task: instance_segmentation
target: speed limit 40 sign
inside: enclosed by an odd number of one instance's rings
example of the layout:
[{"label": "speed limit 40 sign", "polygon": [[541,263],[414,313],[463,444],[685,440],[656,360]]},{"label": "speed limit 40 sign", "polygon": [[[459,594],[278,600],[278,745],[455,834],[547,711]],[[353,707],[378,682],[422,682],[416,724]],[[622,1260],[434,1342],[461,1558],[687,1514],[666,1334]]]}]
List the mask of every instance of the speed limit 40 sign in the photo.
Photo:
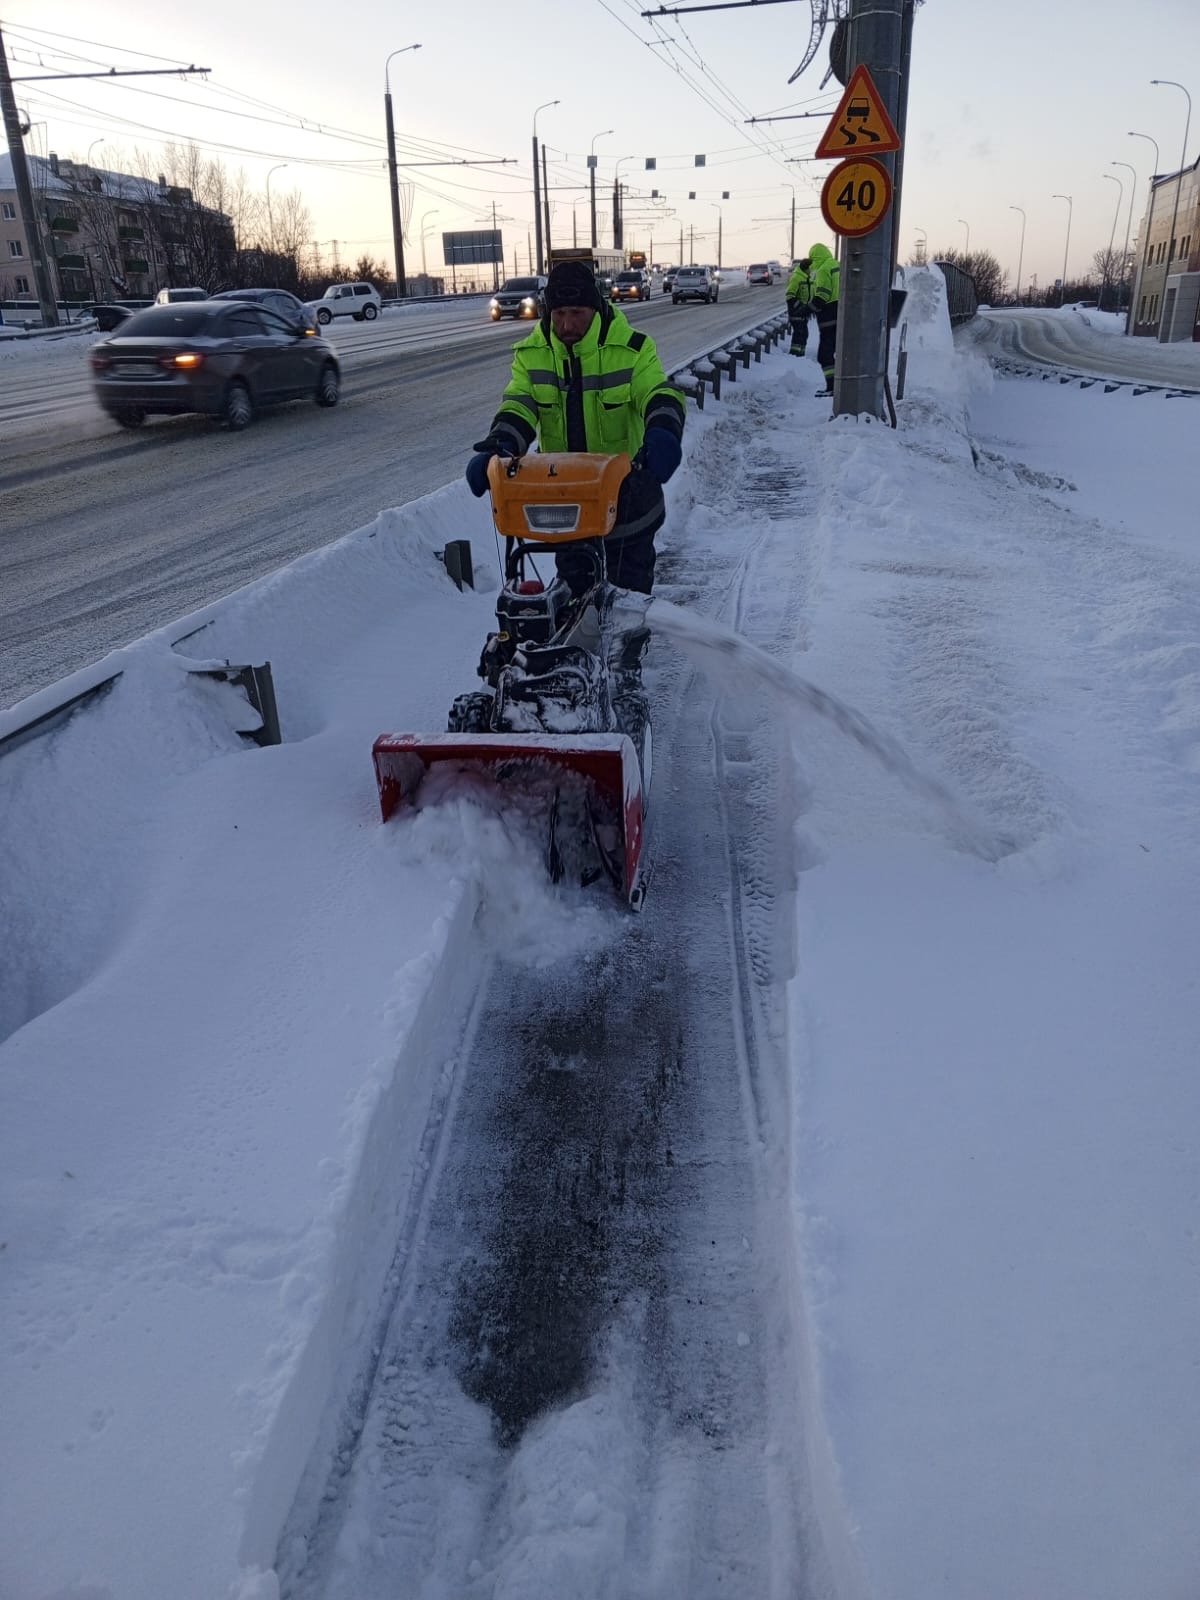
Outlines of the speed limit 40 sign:
[{"label": "speed limit 40 sign", "polygon": [[821,198],[822,214],[829,227],[841,236],[855,237],[865,235],[878,227],[892,205],[893,189],[891,177],[883,164],[869,156],[847,158],[832,170],[824,185]]}]

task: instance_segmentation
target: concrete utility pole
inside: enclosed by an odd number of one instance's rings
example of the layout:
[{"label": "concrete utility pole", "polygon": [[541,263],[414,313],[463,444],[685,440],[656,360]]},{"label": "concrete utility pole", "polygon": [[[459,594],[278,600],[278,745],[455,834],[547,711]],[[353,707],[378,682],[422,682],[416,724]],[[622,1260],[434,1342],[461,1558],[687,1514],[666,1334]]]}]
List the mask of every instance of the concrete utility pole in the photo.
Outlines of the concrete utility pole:
[{"label": "concrete utility pole", "polygon": [[396,55],[421,49],[421,44],[415,44],[392,51],[385,60],[385,114],[388,155],[388,165],[396,291],[396,298],[406,297],[406,273],[403,243],[403,229],[399,194],[392,98],[390,90],[389,70],[390,62]]},{"label": "concrete utility pole", "polygon": [[21,219],[30,254],[30,260],[43,326],[54,327],[59,325],[57,306],[43,247],[43,237],[35,205],[24,148],[23,137],[3,40],[0,32],[0,106],[2,110],[4,130],[11,158]]},{"label": "concrete utility pole", "polygon": [[[893,255],[894,224],[889,220],[862,237],[842,239],[838,325],[833,404],[833,415],[857,414],[884,418],[890,296],[894,268]],[[902,142],[905,136],[902,70],[906,12],[911,12],[914,0],[852,0],[849,18],[848,74],[861,65],[866,67]],[[877,156],[895,180],[895,154]],[[892,204],[898,214],[901,198],[897,185]]]}]

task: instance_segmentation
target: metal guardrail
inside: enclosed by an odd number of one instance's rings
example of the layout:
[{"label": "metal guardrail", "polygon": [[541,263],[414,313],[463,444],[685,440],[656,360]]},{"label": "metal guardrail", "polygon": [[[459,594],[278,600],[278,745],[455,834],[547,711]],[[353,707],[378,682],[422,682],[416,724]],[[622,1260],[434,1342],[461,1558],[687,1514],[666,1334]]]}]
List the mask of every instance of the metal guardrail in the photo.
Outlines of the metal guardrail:
[{"label": "metal guardrail", "polygon": [[[13,711],[0,711],[0,758],[29,740],[62,725],[79,710],[105,697],[123,673],[120,650],[21,701],[22,714],[19,721]],[[669,380],[703,409],[706,387],[719,401],[722,381],[736,382],[739,366],[746,370],[787,335],[789,324],[785,313],[780,313],[674,367]],[[180,662],[185,672],[231,682],[242,689],[259,722],[241,732],[244,737],[260,745],[282,742],[269,662],[257,667],[223,661]],[[203,629],[213,618],[211,605],[160,630],[171,650]],[[469,296],[449,296],[442,299],[465,299]]]},{"label": "metal guardrail", "polygon": [[951,326],[971,320],[976,315],[978,308],[978,296],[974,278],[954,263],[946,261],[938,261],[934,263],[942,272],[946,283],[948,308]]},{"label": "metal guardrail", "polygon": [[675,367],[670,376],[671,384],[695,400],[699,409],[704,408],[706,386],[712,389],[713,399],[720,400],[722,381],[736,382],[739,364],[748,371],[751,358],[760,363],[763,350],[770,350],[787,334],[790,325],[785,312],[772,317]]},{"label": "metal guardrail", "polygon": [[1106,394],[1129,388],[1134,397],[1149,393],[1162,393],[1167,398],[1200,398],[1200,389],[1176,384],[1150,382],[1138,379],[1118,379],[1091,373],[1083,373],[1049,363],[1032,365],[1008,360],[1000,357],[990,357],[991,364],[995,369],[1013,376],[1036,378],[1043,382],[1057,380],[1060,385],[1077,384],[1081,390],[1100,384]]}]

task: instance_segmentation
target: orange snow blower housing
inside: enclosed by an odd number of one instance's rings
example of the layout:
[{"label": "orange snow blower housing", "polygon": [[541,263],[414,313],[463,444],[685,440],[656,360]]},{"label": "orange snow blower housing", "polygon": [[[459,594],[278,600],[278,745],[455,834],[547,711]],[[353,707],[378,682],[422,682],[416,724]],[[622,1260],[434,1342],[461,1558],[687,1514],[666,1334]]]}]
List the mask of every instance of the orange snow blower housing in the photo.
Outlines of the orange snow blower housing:
[{"label": "orange snow blower housing", "polygon": [[[375,742],[373,754],[383,819],[412,798],[435,766],[441,775],[486,768],[497,781],[545,794],[546,865],[554,881],[574,876],[583,884],[605,875],[633,907],[640,907],[646,882],[642,854],[650,749],[648,710],[637,665],[629,666],[627,639],[614,625],[614,599],[622,593],[608,583],[603,542],[617,521],[619,492],[631,466],[628,454],[536,453],[516,458],[493,457],[487,469],[495,527],[505,542],[504,579],[496,607],[497,628],[486,641],[477,670],[488,687],[456,698],[444,734],[383,734]],[[574,594],[557,574],[546,581],[536,572],[536,559],[569,544],[590,547],[594,580],[584,595]]]}]

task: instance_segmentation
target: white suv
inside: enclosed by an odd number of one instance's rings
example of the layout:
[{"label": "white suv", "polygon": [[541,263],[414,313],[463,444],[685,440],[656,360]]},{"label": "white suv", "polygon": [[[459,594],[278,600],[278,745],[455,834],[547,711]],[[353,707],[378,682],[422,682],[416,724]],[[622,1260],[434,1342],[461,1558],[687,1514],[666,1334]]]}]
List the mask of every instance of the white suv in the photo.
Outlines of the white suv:
[{"label": "white suv", "polygon": [[381,313],[382,299],[378,291],[368,282],[331,284],[320,299],[307,303],[321,325],[326,325],[336,316],[351,316],[356,320],[373,320]]}]

